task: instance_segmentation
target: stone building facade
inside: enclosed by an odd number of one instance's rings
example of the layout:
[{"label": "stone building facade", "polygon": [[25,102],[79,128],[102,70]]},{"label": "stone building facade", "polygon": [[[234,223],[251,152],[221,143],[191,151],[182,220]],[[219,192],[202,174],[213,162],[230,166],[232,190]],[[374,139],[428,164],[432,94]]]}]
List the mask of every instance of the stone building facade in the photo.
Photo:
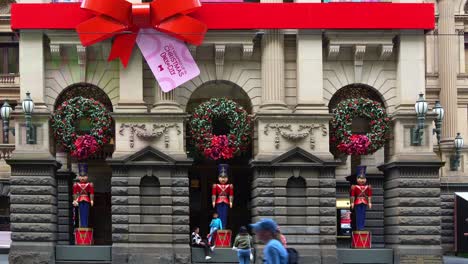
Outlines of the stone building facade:
[{"label": "stone building facade", "polygon": [[[441,255],[453,253],[453,192],[468,190],[466,148],[462,149],[462,162],[458,171],[450,171],[449,160],[453,152],[453,140],[457,132],[468,136],[466,94],[468,82],[465,63],[465,0],[441,0],[436,3],[437,24],[435,31],[359,31],[281,30],[209,32],[200,47],[190,49],[201,71],[200,76],[168,93],[161,92],[140,52],[136,49],[126,70],[117,61],[106,62],[111,46],[110,40],[84,49],[74,31],[20,31],[19,40],[12,40],[8,13],[0,15],[1,45],[16,43],[19,50],[19,70],[15,76],[0,76],[0,95],[16,106],[29,90],[36,106],[33,121],[36,131],[36,145],[25,144],[24,114],[17,105],[12,120],[15,129],[14,144],[1,144],[3,154],[1,175],[9,189],[12,242],[10,252],[10,263],[58,263],[58,248],[72,244],[70,189],[78,164],[56,146],[49,124],[49,116],[62,101],[77,95],[98,97],[112,113],[115,125],[114,141],[90,163],[90,179],[95,183],[97,191],[94,221],[97,244],[110,248],[112,263],[192,263],[189,242],[190,229],[206,222],[206,189],[216,178],[215,164],[198,162],[187,155],[187,120],[194,107],[211,97],[228,97],[245,107],[254,118],[254,139],[248,157],[232,162],[232,180],[238,188],[233,216],[244,216],[237,225],[253,222],[265,217],[272,217],[279,223],[291,246],[299,250],[303,263],[339,263],[340,249],[349,248],[349,240],[337,236],[337,201],[347,197],[349,185],[346,178],[358,164],[368,165],[369,181],[375,188],[374,208],[368,212],[368,225],[373,234],[373,247],[391,250],[394,263],[442,263]],[[371,155],[355,159],[337,156],[329,143],[331,111],[339,101],[353,96],[361,96],[380,101],[392,118],[391,137],[386,147]],[[410,131],[417,123],[413,105],[421,91],[425,94],[431,108],[438,99],[447,112],[442,129],[442,140],[439,146],[432,132],[435,114],[427,114],[422,146],[411,146]],[[49,2],[45,0],[24,0],[23,2]]]}]

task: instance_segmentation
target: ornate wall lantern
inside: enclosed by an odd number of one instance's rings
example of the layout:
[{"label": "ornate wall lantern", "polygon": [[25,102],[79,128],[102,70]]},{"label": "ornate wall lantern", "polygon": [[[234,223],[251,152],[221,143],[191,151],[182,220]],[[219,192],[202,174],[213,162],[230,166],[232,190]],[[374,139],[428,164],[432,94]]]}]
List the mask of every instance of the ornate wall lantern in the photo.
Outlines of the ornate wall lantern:
[{"label": "ornate wall lantern", "polygon": [[25,115],[26,123],[26,128],[27,144],[35,144],[35,141],[33,135],[34,134],[31,120],[32,118],[32,114],[34,110],[34,103],[30,96],[30,92],[26,92],[26,97],[23,101],[22,104],[22,108]]},{"label": "ornate wall lantern", "polygon": [[439,101],[436,101],[435,105],[433,109],[433,113],[437,114],[437,116],[435,120],[434,119],[435,124],[435,128],[433,131],[434,135],[435,133],[437,137],[437,143],[440,144],[441,127],[444,116],[444,110]]},{"label": "ornate wall lantern", "polygon": [[428,105],[425,99],[424,98],[424,94],[420,93],[418,99],[415,104],[415,111],[417,115],[417,127],[412,129],[411,130],[411,143],[413,146],[417,146],[421,145],[422,139],[422,137],[424,133],[424,123],[426,114],[428,110]]},{"label": "ornate wall lantern", "polygon": [[3,121],[3,142],[4,144],[8,144],[9,142],[9,122],[12,110],[11,106],[9,105],[7,101],[6,100],[0,110],[1,117]]},{"label": "ornate wall lantern", "polygon": [[450,166],[452,171],[457,171],[460,165],[460,161],[461,157],[460,153],[462,148],[464,144],[464,141],[459,132],[457,135],[455,139],[454,140],[455,155],[452,155],[450,159]]}]

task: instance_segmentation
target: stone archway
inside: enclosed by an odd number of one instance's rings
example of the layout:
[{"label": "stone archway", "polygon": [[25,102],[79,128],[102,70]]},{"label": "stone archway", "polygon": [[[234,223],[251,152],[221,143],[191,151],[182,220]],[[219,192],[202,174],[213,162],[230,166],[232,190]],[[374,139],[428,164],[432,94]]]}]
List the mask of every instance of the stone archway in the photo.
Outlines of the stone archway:
[{"label": "stone archway", "polygon": [[[105,162],[106,158],[111,157],[114,150],[115,133],[114,129],[115,125],[113,120],[110,130],[114,131],[111,141],[103,146],[101,151],[87,161],[89,169],[89,181],[94,183],[95,189],[95,202],[93,207],[90,212],[90,216],[89,221],[94,230],[94,243],[98,245],[110,245],[112,242],[112,237],[111,228],[112,224],[111,213],[111,180],[112,172],[110,166]],[[74,244],[73,233],[75,223],[72,223],[71,189],[77,168],[78,161],[74,160],[69,154],[62,150],[60,146],[56,146],[56,159],[62,163],[62,171],[58,172],[58,190],[59,194],[58,202],[63,204],[58,210],[58,219],[61,224],[59,231],[59,241],[64,244]],[[53,105],[55,109],[63,103],[68,100],[79,96],[87,98],[92,98],[102,103],[110,113],[113,111],[113,106],[111,101],[106,92],[99,87],[95,85],[87,83],[76,83],[67,87],[57,96]],[[64,206],[68,203],[70,207]]]},{"label": "stone archway", "polygon": [[65,101],[75,97],[80,96],[87,98],[92,98],[102,103],[108,110],[108,111],[112,112],[113,110],[112,102],[108,96],[102,89],[95,85],[87,83],[77,83],[72,85],[71,85],[64,89],[57,97],[55,101],[54,108],[55,109],[62,103]]},{"label": "stone archway", "polygon": [[[349,175],[355,175],[355,167],[358,165],[364,165],[368,166],[367,173],[367,179],[374,189],[374,195],[373,199],[374,209],[367,216],[369,229],[373,235],[372,239],[373,247],[384,247],[384,226],[383,215],[384,211],[383,182],[383,173],[376,167],[385,162],[385,148],[382,148],[372,155],[362,156],[343,156],[337,150],[335,145],[330,144],[330,151],[337,157],[342,157],[346,160],[338,167],[336,176],[337,182],[337,187],[336,192],[337,198],[349,198],[349,183],[354,184],[354,178]],[[336,91],[331,98],[328,107],[331,114],[333,110],[343,100],[354,98],[367,98],[378,102],[388,110],[388,105],[384,98],[378,90],[371,86],[363,84],[351,84],[343,87]],[[357,122],[353,122],[353,133],[364,133],[368,131],[368,124],[369,120],[363,118]],[[348,242],[338,241],[338,246],[350,247]]]},{"label": "stone archway", "polygon": [[[218,176],[217,165],[220,161],[205,160],[200,157],[194,157],[194,165],[189,169],[190,187],[190,228],[200,227],[200,232],[205,236],[209,230],[209,221],[211,221],[211,215],[214,210],[210,202],[212,185],[218,182],[217,174]],[[238,157],[224,162],[230,164],[229,175],[229,180],[234,186],[234,204],[233,208],[229,210],[228,229],[232,230],[233,237],[236,233],[240,226],[248,225],[250,223],[251,212],[250,208],[251,192],[252,171],[249,165],[249,161],[252,157],[252,146],[250,150]],[[253,108],[251,100],[248,94],[238,85],[229,81],[211,81],[203,84],[193,91],[186,105],[186,112],[191,113],[200,104],[212,98],[227,98],[234,101],[245,109],[248,113],[252,112]],[[188,139],[187,144],[187,150],[193,149]],[[189,127],[186,133],[190,133]]]}]

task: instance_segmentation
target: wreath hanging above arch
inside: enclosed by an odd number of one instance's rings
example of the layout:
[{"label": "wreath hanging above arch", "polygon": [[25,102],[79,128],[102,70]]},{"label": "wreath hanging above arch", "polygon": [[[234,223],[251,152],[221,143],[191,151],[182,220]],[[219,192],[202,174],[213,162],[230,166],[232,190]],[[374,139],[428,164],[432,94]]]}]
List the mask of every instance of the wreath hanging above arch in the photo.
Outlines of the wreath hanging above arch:
[{"label": "wreath hanging above arch", "polygon": [[[51,125],[54,132],[54,137],[61,146],[73,156],[80,160],[87,159],[101,149],[104,144],[109,143],[112,136],[112,118],[109,112],[103,104],[91,98],[90,99],[79,96],[63,102],[55,111],[51,118]],[[84,120],[88,122],[90,127],[88,133],[80,135],[77,129],[77,121]]]},{"label": "wreath hanging above arch", "polygon": [[[338,150],[343,153],[350,155],[366,155],[373,154],[382,147],[383,147],[388,137],[390,119],[385,110],[379,102],[364,98],[354,98],[345,100],[339,103],[333,111],[333,118],[331,122],[331,135],[330,139],[331,143],[336,145]],[[356,117],[365,117],[369,119],[370,131],[364,135],[353,134],[351,130],[352,120]]]},{"label": "wreath hanging above arch", "polygon": [[[195,151],[200,153],[207,158],[215,160],[222,159],[231,159],[237,154],[247,150],[251,139],[252,128],[251,123],[251,119],[247,112],[239,105],[233,101],[225,98],[214,98],[201,104],[196,108],[189,122],[192,142],[195,147]],[[229,133],[225,135],[213,135],[213,119],[225,120],[229,129]]]}]

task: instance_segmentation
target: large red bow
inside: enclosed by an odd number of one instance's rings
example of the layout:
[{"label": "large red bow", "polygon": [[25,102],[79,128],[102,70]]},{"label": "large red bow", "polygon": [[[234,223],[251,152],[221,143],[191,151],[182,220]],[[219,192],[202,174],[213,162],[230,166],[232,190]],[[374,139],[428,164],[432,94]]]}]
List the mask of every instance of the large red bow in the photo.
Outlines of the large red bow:
[{"label": "large red bow", "polygon": [[155,0],[150,3],[133,4],[124,0],[84,0],[81,5],[83,9],[88,10],[96,14],[96,16],[79,24],[76,29],[83,46],[88,46],[114,36],[116,36],[114,40],[108,60],[119,58],[124,66],[127,65],[140,28],[153,28],[179,39],[195,45],[200,45],[207,30],[206,24],[194,18],[186,15],[201,7],[199,0]]}]

